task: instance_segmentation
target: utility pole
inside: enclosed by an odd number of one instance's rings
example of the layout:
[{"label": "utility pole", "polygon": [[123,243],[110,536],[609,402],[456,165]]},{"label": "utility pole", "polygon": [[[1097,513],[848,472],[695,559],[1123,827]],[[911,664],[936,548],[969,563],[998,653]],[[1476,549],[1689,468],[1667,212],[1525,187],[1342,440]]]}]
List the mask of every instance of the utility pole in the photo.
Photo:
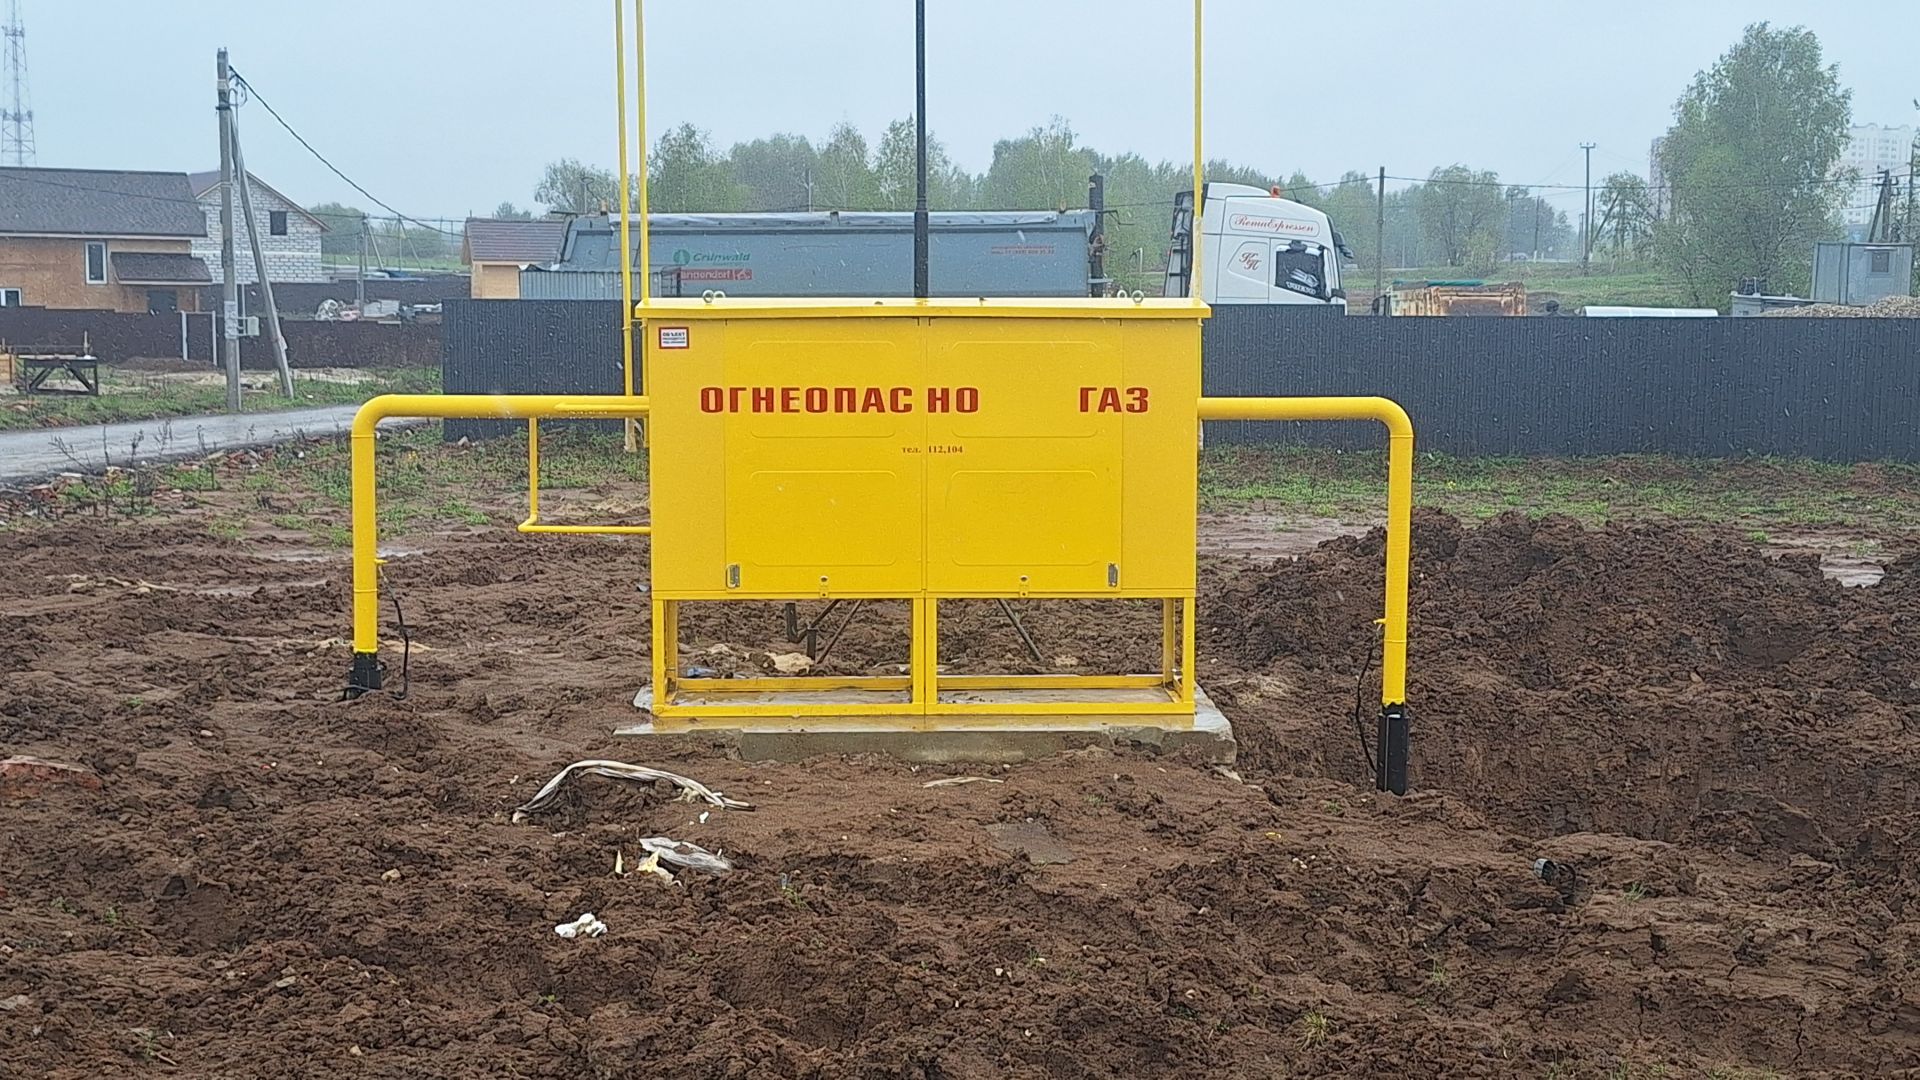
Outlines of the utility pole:
[{"label": "utility pole", "polygon": [[254,212],[247,172],[237,127],[237,117],[230,112],[228,126],[232,144],[234,182],[238,183],[242,211],[256,272],[256,285],[264,306],[281,390],[284,397],[291,399],[294,392],[283,333],[259,235],[258,221]]},{"label": "utility pole", "polygon": [[1376,310],[1385,313],[1385,305],[1380,298],[1384,296],[1384,199],[1385,169],[1384,165],[1379,168],[1376,213],[1376,281],[1375,298]]},{"label": "utility pole", "polygon": [[27,69],[24,44],[25,32],[19,12],[19,0],[10,0],[8,22],[0,30],[5,39],[5,63],[10,95],[4,107],[0,107],[0,158],[15,166],[33,166],[36,162],[36,155],[32,111],[28,106]]},{"label": "utility pole", "polygon": [[223,47],[217,51],[217,104],[222,192],[221,203],[222,325],[223,361],[226,377],[226,402],[229,413],[241,410],[239,297],[237,289],[234,235],[233,196],[234,191],[231,128],[232,118],[231,89],[227,50]]},{"label": "utility pole", "polygon": [[916,0],[916,197],[914,219],[914,296],[922,300],[929,296],[929,219],[927,186],[926,70],[925,49],[925,0]]},{"label": "utility pole", "polygon": [[1106,270],[1105,231],[1104,176],[1098,172],[1089,176],[1088,207],[1094,214],[1089,246],[1089,260],[1090,296],[1098,297],[1107,295],[1108,285]]},{"label": "utility pole", "polygon": [[1593,230],[1593,205],[1591,167],[1591,154],[1597,143],[1580,143],[1581,148],[1585,153],[1586,164],[1585,187],[1585,208],[1582,223],[1582,246],[1583,250],[1582,267],[1583,275],[1590,274],[1590,259]]},{"label": "utility pole", "polygon": [[365,310],[365,289],[369,235],[368,231],[369,225],[367,216],[363,213],[360,219],[360,226],[357,275],[356,280],[356,310]]},{"label": "utility pole", "polygon": [[1540,198],[1534,197],[1535,218],[1532,251],[1532,256],[1536,261],[1540,256],[1541,214],[1543,202]]}]

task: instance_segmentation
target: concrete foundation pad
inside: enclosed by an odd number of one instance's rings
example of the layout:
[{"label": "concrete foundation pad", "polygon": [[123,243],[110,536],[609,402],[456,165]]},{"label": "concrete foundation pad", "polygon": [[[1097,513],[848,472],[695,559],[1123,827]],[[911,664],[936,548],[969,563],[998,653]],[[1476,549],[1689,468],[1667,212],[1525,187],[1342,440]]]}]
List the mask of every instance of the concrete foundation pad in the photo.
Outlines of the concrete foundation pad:
[{"label": "concrete foundation pad", "polygon": [[[1088,746],[1145,747],[1197,755],[1202,761],[1231,764],[1238,750],[1229,722],[1202,690],[1196,690],[1196,712],[1189,727],[1187,718],[1128,715],[1047,718],[1047,727],[1035,727],[1035,717],[927,717],[921,724],[950,719],[965,725],[936,731],[904,721],[892,727],[876,718],[781,720],[719,718],[662,728],[652,720],[616,728],[615,735],[701,739],[734,752],[744,760],[792,761],[828,754],[881,753],[917,763],[1008,763],[1030,760]],[[634,704],[644,710],[651,706],[651,690],[641,690]]]}]

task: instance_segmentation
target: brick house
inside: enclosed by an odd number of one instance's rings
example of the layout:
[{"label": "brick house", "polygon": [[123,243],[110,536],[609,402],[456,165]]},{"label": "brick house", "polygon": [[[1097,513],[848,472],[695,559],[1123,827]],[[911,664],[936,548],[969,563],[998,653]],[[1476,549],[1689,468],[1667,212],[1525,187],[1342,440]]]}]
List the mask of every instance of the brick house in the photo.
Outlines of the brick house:
[{"label": "brick house", "polygon": [[[322,263],[322,234],[331,230],[318,218],[249,172],[249,189],[254,208],[253,226],[260,241],[270,282],[323,283],[329,280]],[[205,236],[194,243],[194,253],[207,264],[215,285],[223,284],[220,254],[222,241],[221,220],[222,184],[218,170],[191,173],[187,177],[203,211]],[[242,227],[236,229],[236,279],[242,284],[253,284],[257,278],[237,190],[234,197],[234,214]]]},{"label": "brick house", "polygon": [[475,298],[517,299],[519,295],[519,272],[527,266],[549,263],[559,259],[567,231],[567,222],[563,219],[523,220],[468,218],[464,228],[463,257],[471,266],[470,295]]},{"label": "brick house", "polygon": [[185,173],[5,167],[0,168],[0,305],[163,313],[199,310],[199,289],[211,280],[207,265],[193,254],[194,242],[205,235],[205,221]]}]

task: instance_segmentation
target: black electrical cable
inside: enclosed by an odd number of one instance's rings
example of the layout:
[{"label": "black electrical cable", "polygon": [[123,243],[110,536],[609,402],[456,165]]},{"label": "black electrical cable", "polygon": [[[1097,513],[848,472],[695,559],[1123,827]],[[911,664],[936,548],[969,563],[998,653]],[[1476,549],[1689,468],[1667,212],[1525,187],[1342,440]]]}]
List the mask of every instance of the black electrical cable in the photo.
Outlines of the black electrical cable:
[{"label": "black electrical cable", "polygon": [[1369,648],[1363,658],[1363,665],[1356,683],[1356,693],[1353,720],[1356,731],[1369,772],[1370,779],[1377,782],[1379,775],[1379,769],[1374,757],[1365,732],[1363,717],[1366,681],[1371,670],[1376,648]]},{"label": "black electrical cable", "polygon": [[389,590],[395,612],[398,631],[401,636],[403,647],[400,677],[401,681],[400,690],[393,694],[394,700],[407,700],[410,688],[410,657],[411,635],[405,620],[397,590]]}]

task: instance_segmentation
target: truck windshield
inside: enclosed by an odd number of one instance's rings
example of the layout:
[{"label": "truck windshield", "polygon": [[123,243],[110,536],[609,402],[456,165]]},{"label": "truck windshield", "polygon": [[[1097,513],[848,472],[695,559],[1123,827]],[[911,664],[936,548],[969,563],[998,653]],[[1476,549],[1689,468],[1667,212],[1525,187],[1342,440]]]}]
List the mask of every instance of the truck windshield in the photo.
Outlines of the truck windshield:
[{"label": "truck windshield", "polygon": [[1276,287],[1320,299],[1327,299],[1330,294],[1327,285],[1324,249],[1317,245],[1295,243],[1275,251],[1274,259]]}]

